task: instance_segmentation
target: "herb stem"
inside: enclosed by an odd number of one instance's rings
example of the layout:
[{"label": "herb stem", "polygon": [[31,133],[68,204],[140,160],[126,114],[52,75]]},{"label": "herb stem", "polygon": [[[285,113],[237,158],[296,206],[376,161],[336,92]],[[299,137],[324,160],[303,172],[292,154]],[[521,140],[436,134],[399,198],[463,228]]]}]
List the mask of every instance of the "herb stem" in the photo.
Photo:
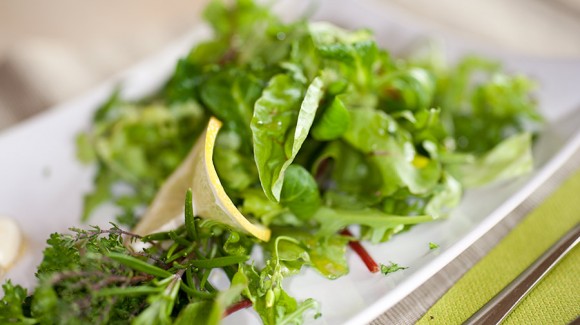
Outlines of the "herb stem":
[{"label": "herb stem", "polygon": [[224,312],[223,317],[225,317],[239,310],[251,307],[254,304],[248,299],[244,299],[240,301],[233,304],[227,308]]},{"label": "herb stem", "polygon": [[[375,273],[379,272],[380,268],[376,262],[358,240],[349,240],[349,245],[354,252],[359,256],[366,266],[371,273]],[[354,237],[352,233],[348,228],[344,228],[340,233],[345,236]]]}]

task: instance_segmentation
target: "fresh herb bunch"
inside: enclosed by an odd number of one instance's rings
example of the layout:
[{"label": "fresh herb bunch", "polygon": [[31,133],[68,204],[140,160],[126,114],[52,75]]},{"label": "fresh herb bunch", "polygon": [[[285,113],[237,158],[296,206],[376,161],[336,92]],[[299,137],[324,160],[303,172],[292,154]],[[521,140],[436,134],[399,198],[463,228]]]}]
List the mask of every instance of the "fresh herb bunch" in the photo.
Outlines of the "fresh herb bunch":
[{"label": "fresh herb bunch", "polygon": [[[346,227],[360,225],[360,237],[378,244],[416,224],[444,217],[459,203],[464,189],[520,175],[532,169],[531,140],[540,121],[532,95],[533,83],[524,77],[505,74],[497,63],[470,56],[451,68],[431,55],[402,60],[382,49],[368,30],[347,31],[328,23],[296,22],[285,24],[267,9],[249,0],[237,0],[231,8],[220,1],[212,1],[204,13],[214,31],[214,38],[196,46],[178,62],[172,77],[158,94],[138,102],[123,101],[118,92],[96,112],[92,129],[78,136],[79,158],[97,165],[94,191],[85,198],[85,220],[101,204],[111,202],[120,208],[119,222],[132,227],[166,178],[179,165],[204,128],[210,116],[217,116],[224,124],[216,142],[213,162],[226,192],[246,218],[271,228],[272,238],[267,244],[211,220],[194,218],[190,203],[186,204],[185,227],[140,238],[116,227],[106,230],[77,231],[77,236],[53,235],[38,273],[39,287],[30,298],[23,289],[8,282],[4,287],[6,294],[0,306],[4,319],[32,323],[61,319],[82,322],[154,322],[162,324],[189,322],[216,323],[232,304],[251,304],[265,324],[301,323],[304,310],[317,307],[313,300],[298,302],[282,289],[282,280],[308,265],[330,280],[348,274],[345,252],[348,245],[359,251]],[[231,282],[230,288],[219,293],[208,280],[210,270],[222,269]],[[364,257],[369,269],[386,274],[405,268],[396,264],[380,265]],[[138,254],[124,246],[121,235],[152,245]],[[249,261],[249,252],[257,244],[266,252],[267,261]],[[65,263],[56,262],[56,255],[65,257]]]},{"label": "fresh herb bunch", "polygon": [[[28,296],[25,289],[8,281],[3,287],[6,296],[0,301],[0,323],[41,324],[156,324],[218,324],[223,316],[238,309],[253,305],[266,324],[287,323],[301,323],[304,310],[318,307],[312,299],[299,303],[283,290],[281,281],[290,271],[285,265],[298,262],[298,257],[289,257],[287,253],[281,257],[278,253],[278,246],[285,238],[279,237],[273,247],[271,257],[262,270],[257,270],[255,266],[247,263],[254,240],[243,234],[231,231],[214,222],[193,217],[190,198],[186,203],[185,225],[172,231],[157,233],[142,237],[123,230],[116,226],[106,230],[95,227],[90,230],[72,229],[75,235],[54,233],[47,242],[49,246],[44,252],[44,258],[38,269],[37,276],[39,283],[33,295]],[[209,281],[210,274],[218,269],[229,279],[230,285],[228,289],[219,291]],[[147,249],[136,252],[130,246],[147,244]],[[288,239],[294,244],[300,244],[296,239]]]}]

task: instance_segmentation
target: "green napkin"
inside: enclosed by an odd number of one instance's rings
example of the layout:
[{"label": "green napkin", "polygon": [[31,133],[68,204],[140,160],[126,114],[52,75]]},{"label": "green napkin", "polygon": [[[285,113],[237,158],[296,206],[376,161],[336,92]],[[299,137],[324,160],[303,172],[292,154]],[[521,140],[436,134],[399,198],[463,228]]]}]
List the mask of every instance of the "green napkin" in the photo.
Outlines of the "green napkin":
[{"label": "green napkin", "polygon": [[[544,252],[569,230],[580,221],[580,169],[545,201],[531,213],[486,256],[470,270],[419,320],[418,324],[461,324],[492,298],[539,257]],[[580,248],[576,247],[532,290],[508,317],[504,324],[567,324],[580,315]]]}]

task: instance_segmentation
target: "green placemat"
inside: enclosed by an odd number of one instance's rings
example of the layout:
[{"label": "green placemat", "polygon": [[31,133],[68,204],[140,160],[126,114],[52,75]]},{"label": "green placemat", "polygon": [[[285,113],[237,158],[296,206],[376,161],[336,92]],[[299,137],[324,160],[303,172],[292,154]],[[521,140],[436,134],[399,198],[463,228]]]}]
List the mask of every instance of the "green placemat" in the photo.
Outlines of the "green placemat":
[{"label": "green placemat", "polygon": [[[419,320],[418,324],[460,324],[466,320],[530,265],[563,235],[580,221],[580,169],[544,202],[532,212],[486,256],[470,270]],[[505,324],[566,324],[580,315],[580,248],[576,247],[540,282],[506,319]]]}]

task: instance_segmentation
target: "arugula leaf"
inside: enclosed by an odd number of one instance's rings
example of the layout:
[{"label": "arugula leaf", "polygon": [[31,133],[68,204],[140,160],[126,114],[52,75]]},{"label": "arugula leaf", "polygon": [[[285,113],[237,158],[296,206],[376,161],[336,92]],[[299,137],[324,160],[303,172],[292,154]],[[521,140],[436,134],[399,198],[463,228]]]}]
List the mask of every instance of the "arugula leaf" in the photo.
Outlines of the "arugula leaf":
[{"label": "arugula leaf", "polygon": [[315,319],[321,316],[320,312],[318,312],[320,308],[318,302],[311,298],[310,298],[298,304],[295,310],[291,313],[284,315],[281,319],[277,320],[277,324],[283,325],[288,324],[301,324],[303,321],[304,313],[309,310],[314,309],[316,312],[314,316]]},{"label": "arugula leaf", "polygon": [[305,310],[319,307],[316,303],[310,299],[303,302],[299,303],[282,288],[282,279],[292,271],[285,267],[280,257],[280,243],[287,241],[295,243],[298,242],[290,237],[280,236],[273,241],[272,256],[266,263],[266,266],[259,273],[253,266],[241,265],[236,275],[234,276],[235,284],[245,284],[244,295],[253,302],[253,306],[256,311],[265,325],[271,325],[289,322],[294,323],[302,323],[303,315]]},{"label": "arugula leaf", "polygon": [[402,225],[413,225],[434,220],[433,216],[402,216],[390,215],[374,209],[352,210],[340,210],[321,207],[313,217],[321,224],[318,234],[321,236],[328,236],[349,225],[357,224],[372,227],[384,227],[393,228]]}]

